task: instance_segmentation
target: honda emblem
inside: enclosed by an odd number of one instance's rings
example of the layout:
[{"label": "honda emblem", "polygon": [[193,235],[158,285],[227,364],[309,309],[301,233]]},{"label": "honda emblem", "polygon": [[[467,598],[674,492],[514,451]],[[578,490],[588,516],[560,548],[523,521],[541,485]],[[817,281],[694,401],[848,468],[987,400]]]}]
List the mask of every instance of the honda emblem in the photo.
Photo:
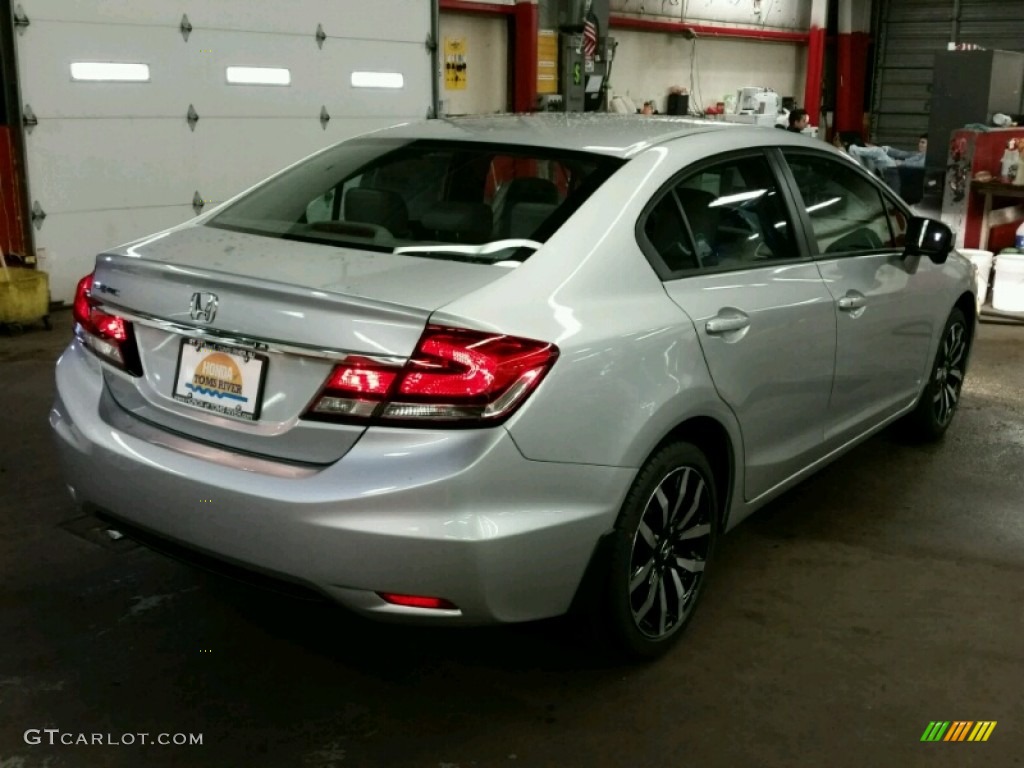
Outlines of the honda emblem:
[{"label": "honda emblem", "polygon": [[190,316],[193,321],[202,321],[208,323],[212,322],[216,315],[218,304],[218,298],[215,294],[207,292],[196,292],[192,294],[190,308]]}]

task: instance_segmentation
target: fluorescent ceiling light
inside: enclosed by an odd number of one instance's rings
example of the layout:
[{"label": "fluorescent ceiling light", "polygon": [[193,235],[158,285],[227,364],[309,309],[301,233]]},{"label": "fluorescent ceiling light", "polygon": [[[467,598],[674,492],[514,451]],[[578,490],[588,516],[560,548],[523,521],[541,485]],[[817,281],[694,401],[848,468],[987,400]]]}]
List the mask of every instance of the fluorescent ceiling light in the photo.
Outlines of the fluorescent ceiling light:
[{"label": "fluorescent ceiling light", "polygon": [[149,65],[136,63],[86,62],[72,62],[71,67],[72,80],[82,81],[144,82],[150,79]]},{"label": "fluorescent ceiling light", "polygon": [[401,73],[385,72],[354,71],[351,75],[351,86],[357,88],[380,88],[399,89],[404,87],[404,77]]},{"label": "fluorescent ceiling light", "polygon": [[287,86],[291,83],[290,71],[286,68],[258,67],[228,66],[226,70],[228,82],[234,84],[267,85]]},{"label": "fluorescent ceiling light", "polygon": [[766,194],[767,190],[760,189],[723,196],[708,204],[708,208],[734,204],[748,201],[759,198]]},{"label": "fluorescent ceiling light", "polygon": [[809,206],[806,209],[807,212],[814,212],[835,204],[841,202],[841,198],[835,197],[820,203]]}]

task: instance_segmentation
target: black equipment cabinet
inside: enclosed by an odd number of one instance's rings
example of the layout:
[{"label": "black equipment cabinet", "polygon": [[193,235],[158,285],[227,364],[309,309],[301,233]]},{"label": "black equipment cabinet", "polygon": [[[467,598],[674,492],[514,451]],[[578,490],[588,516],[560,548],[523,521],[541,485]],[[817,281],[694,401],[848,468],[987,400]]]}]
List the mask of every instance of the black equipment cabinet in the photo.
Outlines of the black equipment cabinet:
[{"label": "black equipment cabinet", "polygon": [[935,61],[928,128],[929,146],[926,163],[930,171],[944,169],[947,161],[951,131],[972,123],[990,124],[995,112],[1015,116],[1022,112],[1022,93],[1024,89],[1024,53],[998,50],[978,50],[974,51],[945,51],[935,54]]}]

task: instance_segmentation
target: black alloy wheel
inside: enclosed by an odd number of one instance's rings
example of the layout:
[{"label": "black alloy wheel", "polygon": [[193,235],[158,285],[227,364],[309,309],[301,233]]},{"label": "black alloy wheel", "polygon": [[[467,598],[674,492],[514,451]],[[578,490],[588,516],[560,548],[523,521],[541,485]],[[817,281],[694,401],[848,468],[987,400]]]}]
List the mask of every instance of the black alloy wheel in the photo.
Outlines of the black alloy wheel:
[{"label": "black alloy wheel", "polygon": [[606,585],[600,610],[617,648],[633,658],[653,658],[662,654],[676,641],[691,618],[704,587],[716,544],[720,518],[715,482],[705,454],[692,444],[678,442],[667,445],[655,453],[640,471],[624,503],[614,531]]},{"label": "black alloy wheel", "polygon": [[925,440],[936,440],[943,435],[951,423],[960,403],[970,349],[971,333],[964,315],[960,309],[954,307],[944,327],[934,363],[916,408],[907,419],[910,436]]}]

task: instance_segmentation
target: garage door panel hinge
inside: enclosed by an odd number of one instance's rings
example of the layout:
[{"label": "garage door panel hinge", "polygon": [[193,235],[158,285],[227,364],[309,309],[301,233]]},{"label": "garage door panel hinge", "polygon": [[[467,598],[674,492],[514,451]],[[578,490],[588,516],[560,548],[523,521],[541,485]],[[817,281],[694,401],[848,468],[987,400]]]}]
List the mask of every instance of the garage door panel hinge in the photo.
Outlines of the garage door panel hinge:
[{"label": "garage door panel hinge", "polygon": [[31,212],[31,219],[37,230],[40,230],[47,215],[37,199],[33,204]]},{"label": "garage door panel hinge", "polygon": [[183,14],[179,28],[185,42],[188,42],[190,34],[193,30],[193,27],[186,14]]},{"label": "garage door panel hinge", "polygon": [[322,24],[318,23],[317,28],[315,35],[315,39],[319,48],[322,49],[327,36],[323,28]]},{"label": "garage door panel hinge", "polygon": [[33,130],[38,124],[38,119],[34,112],[29,104],[25,104],[22,114],[22,118],[23,124],[27,132],[31,134]]},{"label": "garage door panel hinge", "polygon": [[331,120],[330,116],[326,109],[326,106],[322,106],[319,118],[322,129],[326,130],[328,122]]},{"label": "garage door panel hinge", "polygon": [[202,211],[205,205],[205,202],[202,196],[198,190],[196,190],[192,201],[192,206],[194,211],[196,215],[199,215]]},{"label": "garage door panel hinge", "polygon": [[194,131],[197,123],[200,119],[198,114],[192,104],[190,104],[188,110],[186,118],[191,130]]},{"label": "garage door panel hinge", "polygon": [[20,4],[16,6],[13,16],[13,22],[19,33],[23,33],[25,29],[30,25],[30,20]]}]

